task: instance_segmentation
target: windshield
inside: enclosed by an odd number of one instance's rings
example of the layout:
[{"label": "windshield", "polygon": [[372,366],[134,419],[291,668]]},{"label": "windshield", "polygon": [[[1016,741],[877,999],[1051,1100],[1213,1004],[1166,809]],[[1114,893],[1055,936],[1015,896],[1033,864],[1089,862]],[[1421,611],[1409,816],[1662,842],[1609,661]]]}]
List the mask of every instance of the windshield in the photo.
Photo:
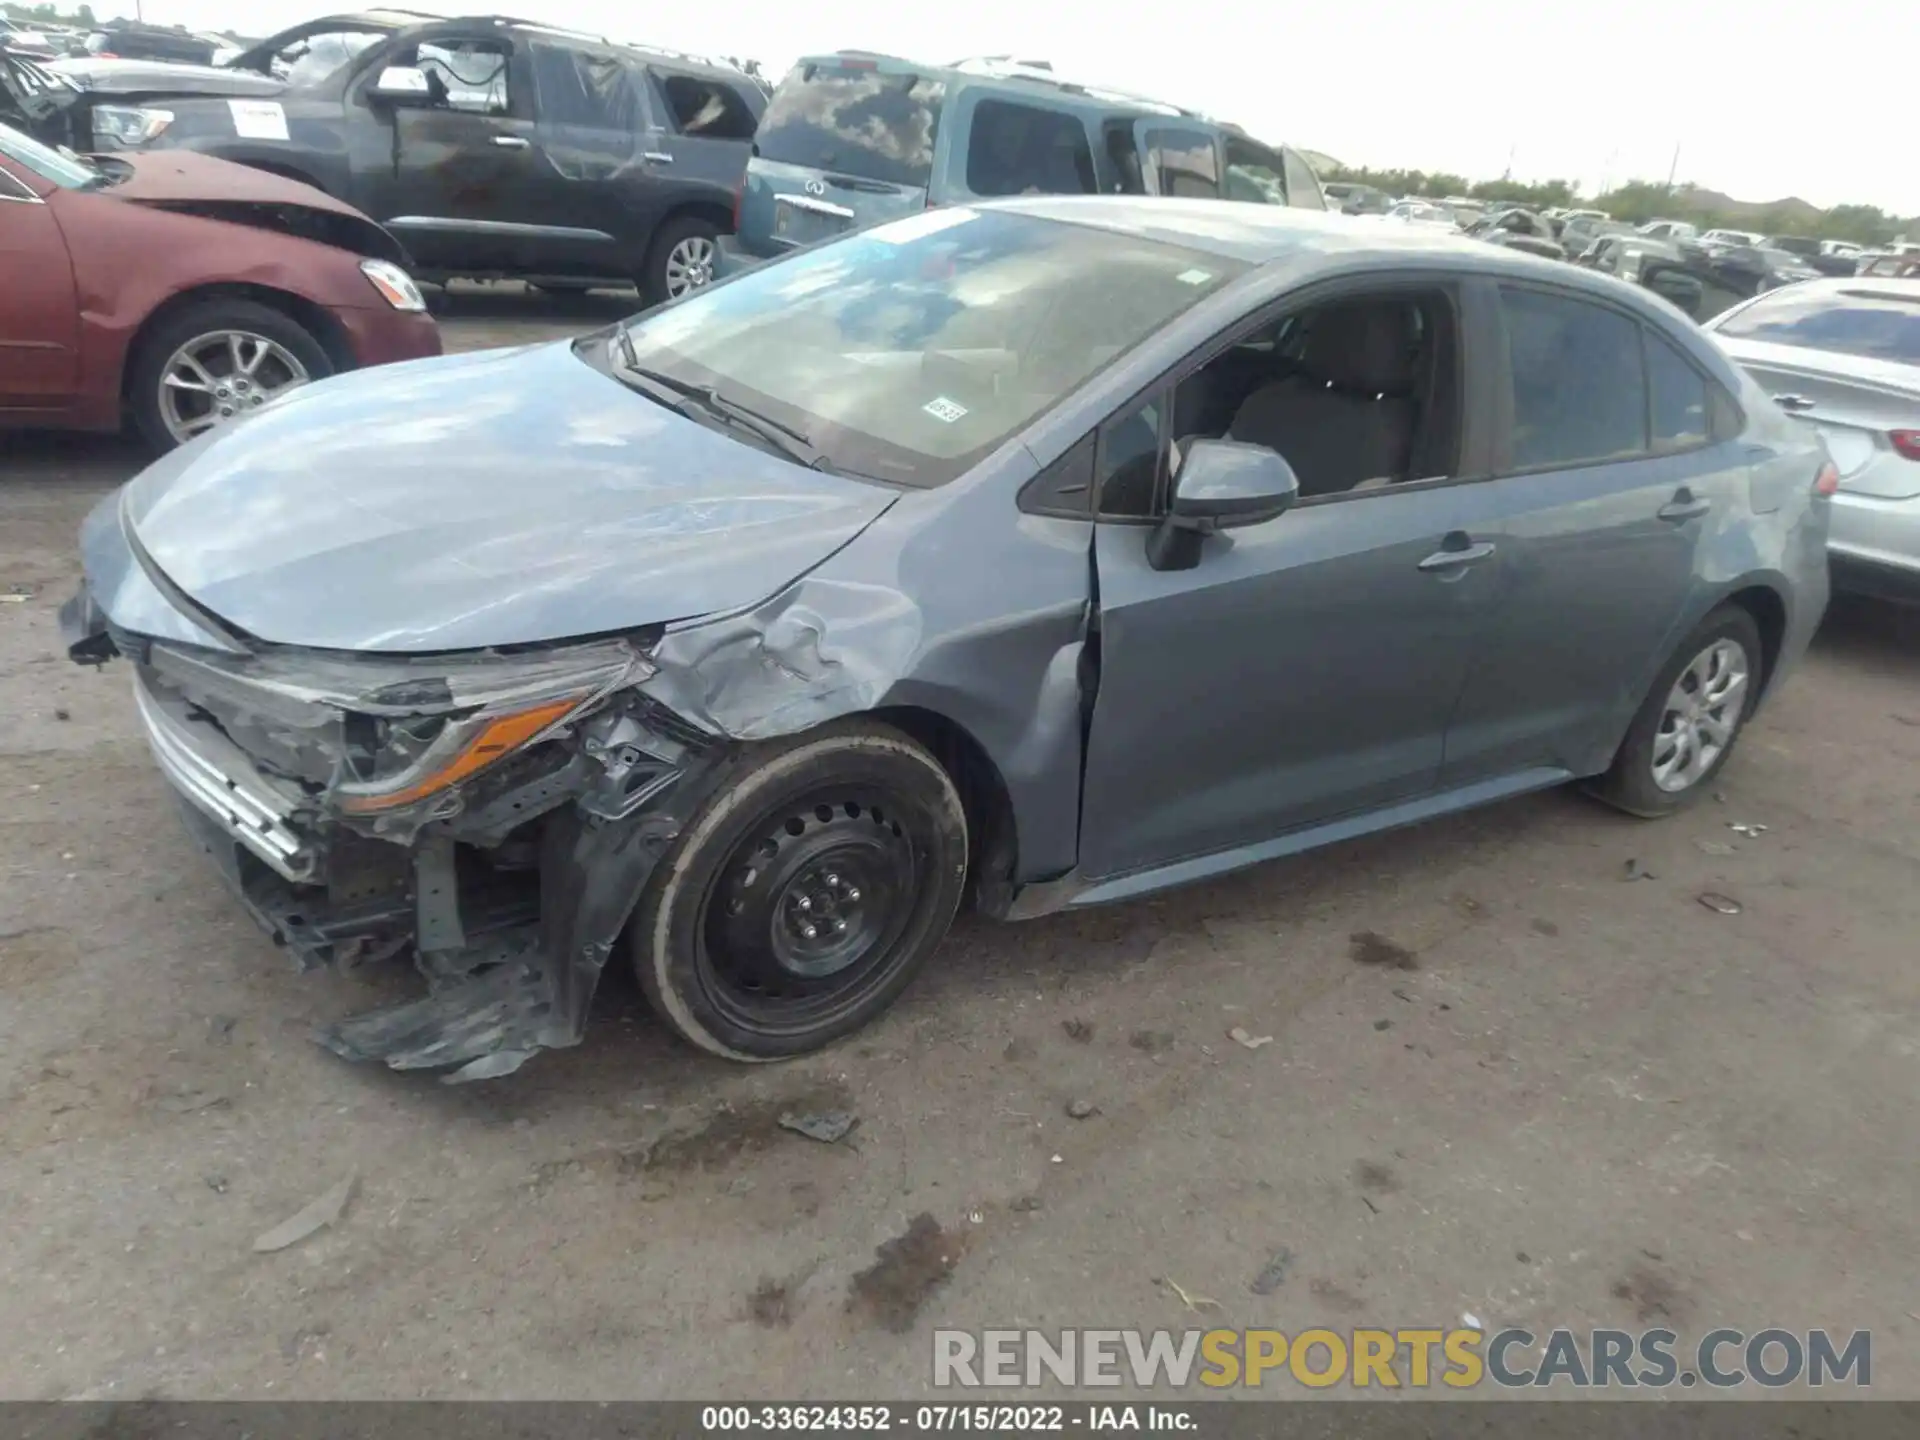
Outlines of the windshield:
[{"label": "windshield", "polygon": [[353,30],[314,33],[289,43],[265,58],[264,66],[257,60],[248,68],[262,69],[296,89],[318,88],[349,65],[359,54],[389,38],[389,32]]},{"label": "windshield", "polygon": [[99,188],[107,180],[102,172],[84,160],[55,150],[8,126],[0,125],[0,153],[62,188],[71,189]]},{"label": "windshield", "polygon": [[941,81],[912,74],[884,74],[874,70],[807,64],[790,73],[774,93],[756,131],[754,153],[765,159],[917,188],[928,186],[945,87]]},{"label": "windshield", "polygon": [[632,322],[627,331],[634,369],[654,372],[680,387],[715,390],[736,406],[749,407],[806,439],[835,470],[919,488],[955,478],[1119,356],[1247,268],[1242,262],[1137,237],[1009,213],[952,208],[930,211],[794,255]]},{"label": "windshield", "polygon": [[1724,335],[1920,366],[1920,297],[1867,290],[1816,290],[1794,287],[1771,293],[1726,320],[1718,329]]}]

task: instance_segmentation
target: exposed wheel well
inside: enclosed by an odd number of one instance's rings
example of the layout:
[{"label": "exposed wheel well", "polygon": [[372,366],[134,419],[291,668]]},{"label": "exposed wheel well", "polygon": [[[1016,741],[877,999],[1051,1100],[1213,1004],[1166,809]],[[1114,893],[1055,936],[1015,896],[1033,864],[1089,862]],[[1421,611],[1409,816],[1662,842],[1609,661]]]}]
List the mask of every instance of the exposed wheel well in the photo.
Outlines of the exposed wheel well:
[{"label": "exposed wheel well", "polygon": [[222,283],[199,287],[171,297],[146,317],[128,346],[122,367],[121,388],[123,399],[128,397],[136,359],[143,345],[158,328],[182,312],[209,301],[224,299],[245,300],[279,310],[312,334],[339,371],[353,368],[355,361],[347,336],[329,311],[297,295],[265,286],[242,283]]},{"label": "exposed wheel well", "polygon": [[1728,597],[1727,602],[1746,610],[1753,619],[1759,631],[1762,645],[1762,691],[1770,684],[1784,639],[1787,622],[1785,605],[1777,593],[1767,587],[1756,585],[1736,592]]},{"label": "exposed wheel well", "polygon": [[938,712],[911,706],[885,708],[874,712],[875,717],[893,725],[927,748],[953,778],[966,812],[970,835],[969,858],[970,891],[976,903],[991,908],[999,891],[1010,891],[1015,867],[1017,838],[1012,805],[1005,781],[984,748],[964,727]]}]

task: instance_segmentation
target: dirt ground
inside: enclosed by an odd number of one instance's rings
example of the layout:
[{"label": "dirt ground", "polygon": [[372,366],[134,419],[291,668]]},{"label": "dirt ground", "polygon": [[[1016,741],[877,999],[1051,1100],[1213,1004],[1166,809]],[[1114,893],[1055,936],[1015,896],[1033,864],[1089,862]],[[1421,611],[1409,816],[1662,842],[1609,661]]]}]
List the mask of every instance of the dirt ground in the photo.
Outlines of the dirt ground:
[{"label": "dirt ground", "polygon": [[[1920,624],[1889,610],[1844,605],[1726,770],[1719,794],[1675,821],[1645,825],[1559,792],[1340,847],[1134,906],[1010,926],[963,922],[910,996],[875,1028],[827,1054],[777,1068],[737,1069],[676,1045],[647,1016],[628,975],[610,975],[585,1046],[540,1057],[514,1078],[458,1088],[340,1062],[307,1040],[307,1027],[409,989],[405,971],[300,976],[246,920],[191,851],[135,729],[124,666],[84,672],[59,655],[54,614],[75,580],[74,535],[87,506],[142,463],[125,441],[0,437],[0,600],[0,689],[0,1361],[0,1397],[911,1397],[929,1387],[932,1326],[1453,1325],[1744,1327],[1871,1329],[1876,1395],[1920,1396],[1920,1111]],[[511,343],[586,327],[621,307],[505,294],[457,297],[447,321],[452,345]],[[254,1254],[253,1239],[351,1175],[355,1190],[337,1223],[278,1253]],[[779,1128],[782,1112],[854,1112],[853,1134],[829,1146]],[[1270,1296],[1249,1285],[1283,1247],[1292,1258]],[[1699,903],[1703,891],[1737,900],[1733,916]]]}]

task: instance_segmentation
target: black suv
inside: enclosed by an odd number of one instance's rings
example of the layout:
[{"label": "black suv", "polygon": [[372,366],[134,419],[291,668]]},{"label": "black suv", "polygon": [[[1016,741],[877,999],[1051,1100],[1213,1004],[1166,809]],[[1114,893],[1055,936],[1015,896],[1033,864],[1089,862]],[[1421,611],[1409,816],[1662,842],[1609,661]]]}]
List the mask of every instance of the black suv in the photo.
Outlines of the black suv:
[{"label": "black suv", "polygon": [[246,96],[142,93],[142,110],[114,112],[120,132],[144,147],[192,149],[305,181],[366,211],[402,239],[423,279],[513,277],[560,289],[635,282],[651,302],[670,298],[710,279],[716,238],[731,229],[734,199],[766,95],[754,78],[729,65],[503,18],[430,19],[390,11],[318,20],[284,31],[229,62],[229,72],[253,81]]}]

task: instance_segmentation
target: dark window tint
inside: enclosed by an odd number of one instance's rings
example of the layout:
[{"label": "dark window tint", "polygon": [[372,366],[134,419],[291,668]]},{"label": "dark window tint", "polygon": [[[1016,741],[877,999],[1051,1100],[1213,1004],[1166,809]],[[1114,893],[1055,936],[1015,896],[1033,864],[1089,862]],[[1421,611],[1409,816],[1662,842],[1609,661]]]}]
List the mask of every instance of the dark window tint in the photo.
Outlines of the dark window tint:
[{"label": "dark window tint", "polygon": [[968,189],[980,196],[1093,193],[1097,189],[1091,150],[1083,123],[1071,114],[1013,102],[983,99],[975,107],[969,140],[966,177]]},{"label": "dark window tint", "polygon": [[1577,465],[1641,453],[1647,449],[1645,380],[1638,323],[1610,310],[1566,297],[1503,287],[1502,298],[1511,354],[1514,434],[1511,462],[1515,469]]},{"label": "dark window tint", "polygon": [[676,127],[684,134],[710,139],[748,141],[753,138],[757,122],[753,112],[739,93],[725,82],[684,75],[664,75],[660,82]]},{"label": "dark window tint", "polygon": [[1205,131],[1153,128],[1144,133],[1148,159],[1157,180],[1158,193],[1167,196],[1218,199],[1221,194],[1217,160],[1213,136]]},{"label": "dark window tint", "polygon": [[1706,444],[1709,437],[1709,381],[1669,342],[1653,330],[1646,331],[1646,358],[1651,410],[1652,448],[1657,452],[1677,451]]},{"label": "dark window tint", "polygon": [[1920,298],[1864,288],[1808,291],[1795,287],[1768,294],[1717,327],[1723,335],[1920,365]]},{"label": "dark window tint", "polygon": [[616,58],[564,46],[537,42],[532,47],[534,78],[542,120],[549,124],[634,133],[643,128],[644,116],[634,75]]},{"label": "dark window tint", "polygon": [[945,84],[922,76],[806,65],[791,72],[774,93],[755,135],[755,153],[769,160],[837,172],[898,185],[925,187],[929,181],[940,113],[945,100]]},{"label": "dark window tint", "polygon": [[1159,471],[1162,403],[1158,396],[1112,421],[1101,431],[1096,465],[1097,511],[1104,517],[1141,517],[1153,515]]},{"label": "dark window tint", "polygon": [[1317,178],[1301,156],[1290,150],[1283,152],[1289,204],[1296,208],[1305,208],[1325,211],[1327,207]]}]

